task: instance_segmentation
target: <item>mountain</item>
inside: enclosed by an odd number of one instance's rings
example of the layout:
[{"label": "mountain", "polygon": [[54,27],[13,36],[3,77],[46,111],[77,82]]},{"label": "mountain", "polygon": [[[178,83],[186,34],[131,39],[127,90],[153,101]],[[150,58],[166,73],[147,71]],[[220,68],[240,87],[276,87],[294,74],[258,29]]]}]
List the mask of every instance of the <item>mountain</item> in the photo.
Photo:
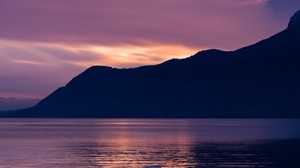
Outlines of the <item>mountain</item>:
[{"label": "mountain", "polygon": [[290,20],[287,29],[269,38],[252,45],[233,51],[208,50],[199,52],[192,56],[184,59],[173,59],[154,66],[145,66],[128,69],[119,69],[101,66],[93,66],[74,78],[65,86],[58,89],[33,107],[23,110],[6,113],[6,117],[94,117],[127,118],[152,117],[175,118],[179,117],[188,118],[285,118],[300,118],[300,10]]},{"label": "mountain", "polygon": [[2,110],[3,111],[10,110],[18,108],[25,108],[30,107],[38,103],[39,100],[38,99],[26,98],[20,98],[4,97],[0,97],[0,114]]}]

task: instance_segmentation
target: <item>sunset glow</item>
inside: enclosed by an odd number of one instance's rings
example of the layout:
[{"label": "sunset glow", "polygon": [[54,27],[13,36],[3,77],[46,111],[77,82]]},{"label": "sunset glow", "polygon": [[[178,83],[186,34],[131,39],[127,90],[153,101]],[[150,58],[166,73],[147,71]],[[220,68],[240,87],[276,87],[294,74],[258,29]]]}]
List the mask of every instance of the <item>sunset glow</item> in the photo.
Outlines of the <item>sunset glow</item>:
[{"label": "sunset glow", "polygon": [[191,0],[185,1],[181,0],[149,1],[132,0],[124,1],[104,1],[92,0],[88,2],[81,0],[46,0],[42,2],[38,0],[19,1],[3,0],[0,4],[0,60],[0,97],[35,98],[43,98],[59,87],[64,85],[71,79],[89,67],[95,65],[102,65],[120,68],[128,68],[146,65],[157,64],[172,58],[181,58],[188,57],[204,49],[216,48],[224,50],[233,50],[256,42],[284,29],[290,16],[295,12],[300,5],[299,1],[293,0],[283,2],[278,0],[228,0],[224,1],[214,0]]}]

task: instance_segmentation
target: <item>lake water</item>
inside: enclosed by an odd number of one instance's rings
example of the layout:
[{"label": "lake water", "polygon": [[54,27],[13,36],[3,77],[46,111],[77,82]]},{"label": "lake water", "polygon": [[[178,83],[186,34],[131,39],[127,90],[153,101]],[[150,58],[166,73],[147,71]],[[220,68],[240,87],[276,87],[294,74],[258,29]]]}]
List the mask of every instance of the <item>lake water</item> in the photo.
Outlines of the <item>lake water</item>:
[{"label": "lake water", "polygon": [[18,168],[22,167],[35,168],[120,168],[142,168],[148,166],[179,168],[193,167],[206,168],[251,168],[255,167],[270,168],[300,168],[300,120],[277,119],[166,119],[54,119],[0,119],[0,168]]}]

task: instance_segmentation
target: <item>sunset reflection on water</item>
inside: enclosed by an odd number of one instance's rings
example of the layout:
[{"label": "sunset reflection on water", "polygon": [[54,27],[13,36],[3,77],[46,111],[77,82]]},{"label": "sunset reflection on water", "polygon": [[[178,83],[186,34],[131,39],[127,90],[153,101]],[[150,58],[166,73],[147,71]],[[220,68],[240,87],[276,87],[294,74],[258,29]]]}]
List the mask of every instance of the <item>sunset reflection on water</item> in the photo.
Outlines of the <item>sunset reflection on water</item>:
[{"label": "sunset reflection on water", "polygon": [[198,120],[126,119],[74,119],[64,120],[60,119],[44,120],[25,120],[3,119],[0,123],[0,166],[12,168],[22,167],[65,168],[126,168],[141,168],[149,166],[168,168],[184,168],[188,167],[213,168],[235,167],[239,168],[262,167],[267,168],[300,167],[298,156],[300,155],[300,120]]},{"label": "sunset reflection on water", "polygon": [[[144,145],[136,144],[126,144],[122,145],[118,144],[109,144],[105,145],[88,143],[82,143],[80,144],[74,144],[69,146],[75,155],[75,159],[84,164],[88,163],[88,165],[100,166],[107,167],[141,167],[154,165],[158,165],[164,167],[176,167],[180,168],[187,167],[193,167],[197,164],[194,159],[194,155],[191,151],[189,147],[185,145],[166,145],[162,146],[159,144]],[[85,164],[80,166],[86,166]]]}]

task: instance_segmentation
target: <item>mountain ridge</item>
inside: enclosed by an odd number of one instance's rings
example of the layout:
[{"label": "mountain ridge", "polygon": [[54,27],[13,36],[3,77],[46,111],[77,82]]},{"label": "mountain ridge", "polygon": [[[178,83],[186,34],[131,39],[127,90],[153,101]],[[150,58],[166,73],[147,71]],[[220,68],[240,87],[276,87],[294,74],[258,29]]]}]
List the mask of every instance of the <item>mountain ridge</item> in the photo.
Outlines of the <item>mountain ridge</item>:
[{"label": "mountain ridge", "polygon": [[92,66],[74,78],[63,87],[59,88],[32,108],[8,113],[5,117],[63,117],[138,118],[142,117],[153,118],[283,118],[300,118],[300,112],[300,71],[300,27],[299,10],[291,18],[287,28],[271,37],[234,51],[224,51],[213,49],[202,51],[183,59],[172,59],[157,65],[145,66],[135,68],[121,69],[103,66]]}]

